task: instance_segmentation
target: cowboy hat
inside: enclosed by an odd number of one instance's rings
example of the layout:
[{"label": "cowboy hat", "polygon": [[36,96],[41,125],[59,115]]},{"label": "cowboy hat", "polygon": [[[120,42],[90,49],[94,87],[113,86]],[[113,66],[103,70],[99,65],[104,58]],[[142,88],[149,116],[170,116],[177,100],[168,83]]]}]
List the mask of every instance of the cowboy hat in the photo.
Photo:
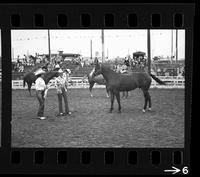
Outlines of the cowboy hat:
[{"label": "cowboy hat", "polygon": [[33,73],[36,75],[47,73],[41,68],[40,68]]},{"label": "cowboy hat", "polygon": [[63,73],[63,70],[61,68],[57,71],[60,73]]},{"label": "cowboy hat", "polygon": [[69,72],[67,73],[71,74],[71,70],[69,69],[65,69],[65,72]]},{"label": "cowboy hat", "polygon": [[59,64],[56,64],[55,68],[60,68]]}]

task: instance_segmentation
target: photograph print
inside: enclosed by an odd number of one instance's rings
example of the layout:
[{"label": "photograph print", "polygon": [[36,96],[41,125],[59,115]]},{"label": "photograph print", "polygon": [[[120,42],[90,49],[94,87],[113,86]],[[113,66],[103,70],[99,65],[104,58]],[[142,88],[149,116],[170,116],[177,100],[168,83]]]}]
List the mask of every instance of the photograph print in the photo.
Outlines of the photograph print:
[{"label": "photograph print", "polygon": [[57,148],[173,148],[184,148],[185,104],[185,29],[161,29],[157,30],[149,29],[125,30],[127,29],[63,30],[47,29],[43,30],[11,30],[12,89],[12,132],[11,147],[38,148],[38,147]]}]

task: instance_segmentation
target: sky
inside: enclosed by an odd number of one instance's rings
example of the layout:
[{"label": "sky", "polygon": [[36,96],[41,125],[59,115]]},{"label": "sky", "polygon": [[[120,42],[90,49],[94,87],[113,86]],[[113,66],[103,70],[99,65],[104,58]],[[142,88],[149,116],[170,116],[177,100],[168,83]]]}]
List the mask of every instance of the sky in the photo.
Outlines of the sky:
[{"label": "sky", "polygon": [[[92,41],[92,52],[93,58],[97,51],[101,55],[102,50],[101,39],[101,30],[50,30],[50,39],[51,53],[58,53],[59,50],[63,50],[65,54],[66,53],[78,53],[85,57],[91,57],[90,49],[91,39]],[[137,51],[142,51],[147,53],[147,30],[116,30],[104,30],[104,45],[105,57],[108,56],[109,58],[124,57]],[[24,54],[35,55],[35,53],[44,54],[48,53],[48,30],[11,30],[12,48],[12,57],[17,58],[18,54],[21,58]],[[171,36],[172,30],[151,30],[151,57],[164,55],[164,57],[171,56]],[[178,58],[185,58],[185,30],[178,30]],[[175,54],[175,30],[173,30],[173,34],[174,38],[173,42],[174,50],[174,56]]]}]

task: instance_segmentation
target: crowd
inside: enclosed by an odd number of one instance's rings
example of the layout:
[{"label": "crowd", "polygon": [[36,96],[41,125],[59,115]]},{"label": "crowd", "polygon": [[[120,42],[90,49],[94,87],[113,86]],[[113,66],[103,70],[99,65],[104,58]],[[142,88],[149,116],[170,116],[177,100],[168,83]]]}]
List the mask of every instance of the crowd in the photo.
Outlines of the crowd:
[{"label": "crowd", "polygon": [[[33,67],[41,64],[48,65],[48,70],[54,69],[57,65],[62,65],[63,61],[64,63],[64,58],[61,56],[52,56],[50,61],[49,61],[47,56],[45,55],[41,55],[35,54],[35,56],[31,56],[33,55],[28,56],[24,55],[23,58],[18,57],[16,62],[12,62],[12,71],[15,72],[24,72],[26,68],[31,67]],[[72,58],[71,62],[78,65],[81,64],[83,66],[85,64],[80,56],[76,59]]]}]

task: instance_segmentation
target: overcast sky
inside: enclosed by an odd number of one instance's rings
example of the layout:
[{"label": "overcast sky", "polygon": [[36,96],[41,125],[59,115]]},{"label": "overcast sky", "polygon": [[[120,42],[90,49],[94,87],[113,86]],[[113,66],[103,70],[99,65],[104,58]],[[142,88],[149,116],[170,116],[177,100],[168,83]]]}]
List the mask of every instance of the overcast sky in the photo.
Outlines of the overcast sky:
[{"label": "overcast sky", "polygon": [[[83,57],[90,57],[90,42],[92,39],[93,58],[98,51],[101,56],[102,47],[101,42],[101,30],[50,30],[51,53],[56,53],[60,50],[62,50],[66,53],[79,53],[83,55]],[[132,55],[133,52],[140,51],[147,53],[147,30],[104,30],[104,42],[105,56],[109,55],[109,58],[120,57],[125,57],[128,53]],[[21,58],[25,54],[35,55],[35,53],[46,54],[48,53],[48,30],[11,30],[12,48],[12,55],[15,59],[19,54]],[[163,55],[164,57],[171,56],[171,36],[172,30],[151,30],[151,53],[152,57],[154,56]],[[178,30],[178,58],[185,58],[185,30]],[[174,56],[175,54],[175,29],[173,33],[174,38],[173,42],[174,50]]]}]

